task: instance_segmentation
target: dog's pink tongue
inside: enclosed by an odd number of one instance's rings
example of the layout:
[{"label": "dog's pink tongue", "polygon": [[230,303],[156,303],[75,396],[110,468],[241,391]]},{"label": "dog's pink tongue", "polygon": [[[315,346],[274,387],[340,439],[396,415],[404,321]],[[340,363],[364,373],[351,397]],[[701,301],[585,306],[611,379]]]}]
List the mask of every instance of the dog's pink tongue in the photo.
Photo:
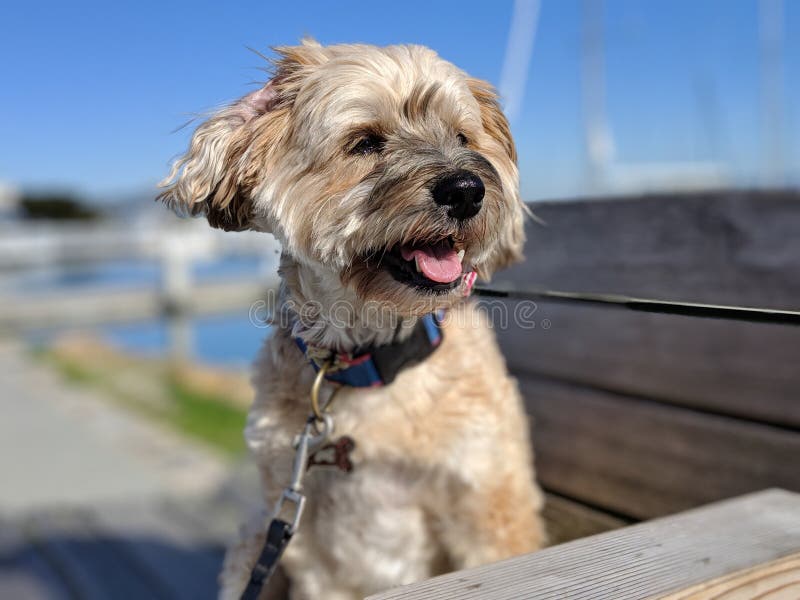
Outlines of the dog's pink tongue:
[{"label": "dog's pink tongue", "polygon": [[462,273],[462,265],[457,253],[448,245],[439,245],[435,246],[413,247],[404,247],[400,250],[404,260],[410,261],[416,260],[422,273],[430,280],[440,283],[451,283],[460,277]]}]

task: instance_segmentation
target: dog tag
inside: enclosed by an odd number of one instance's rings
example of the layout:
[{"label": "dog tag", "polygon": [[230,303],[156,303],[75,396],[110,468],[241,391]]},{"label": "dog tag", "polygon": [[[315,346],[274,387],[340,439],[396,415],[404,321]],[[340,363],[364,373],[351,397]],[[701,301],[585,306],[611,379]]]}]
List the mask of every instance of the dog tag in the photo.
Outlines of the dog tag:
[{"label": "dog tag", "polygon": [[353,439],[348,436],[342,436],[333,442],[323,445],[308,458],[308,468],[315,466],[333,466],[347,473],[353,471],[353,464],[350,458],[350,454],[355,448],[355,443]]}]

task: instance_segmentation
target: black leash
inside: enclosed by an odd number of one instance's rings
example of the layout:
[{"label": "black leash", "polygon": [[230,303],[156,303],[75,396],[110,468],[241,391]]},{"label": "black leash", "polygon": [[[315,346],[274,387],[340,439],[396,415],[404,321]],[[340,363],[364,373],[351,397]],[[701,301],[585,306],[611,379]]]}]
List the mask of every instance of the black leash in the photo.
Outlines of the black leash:
[{"label": "black leash", "polygon": [[489,298],[501,298],[515,300],[536,300],[578,304],[599,305],[615,308],[622,308],[642,312],[752,322],[800,326],[800,311],[795,311],[698,303],[665,301],[610,294],[580,293],[546,290],[493,289],[475,286],[473,293],[478,296]]},{"label": "black leash", "polygon": [[[274,573],[282,556],[298,527],[305,507],[306,498],[303,492],[303,481],[311,459],[316,451],[327,441],[333,432],[334,426],[333,417],[324,410],[330,406],[331,397],[325,406],[320,408],[318,395],[322,381],[331,365],[329,361],[317,372],[311,392],[312,413],[307,420],[301,433],[296,436],[293,442],[294,455],[290,482],[283,491],[272,511],[273,516],[269,522],[264,546],[252,570],[246,587],[239,600],[257,600],[262,590]],[[292,518],[286,521],[279,516],[285,506],[293,506]]]},{"label": "black leash", "polygon": [[293,529],[291,524],[283,520],[276,518],[271,521],[267,533],[265,545],[252,571],[246,588],[241,596],[241,600],[257,600],[264,586],[277,568],[279,561],[293,534]]}]

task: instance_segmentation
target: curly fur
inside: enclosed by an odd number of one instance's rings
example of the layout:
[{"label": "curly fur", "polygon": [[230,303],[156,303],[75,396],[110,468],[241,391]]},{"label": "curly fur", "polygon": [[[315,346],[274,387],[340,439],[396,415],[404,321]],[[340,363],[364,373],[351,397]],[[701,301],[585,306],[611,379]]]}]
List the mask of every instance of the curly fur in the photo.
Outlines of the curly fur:
[{"label": "curly fur", "polygon": [[[273,77],[266,85],[227,107],[198,127],[185,156],[175,162],[160,198],[181,212],[206,215],[211,225],[229,230],[250,229],[274,233],[283,245],[281,271],[285,307],[312,302],[318,307],[310,323],[294,315],[294,328],[279,328],[267,342],[256,365],[256,395],[245,436],[262,473],[265,501],[271,507],[289,476],[292,437],[303,427],[313,372],[291,338],[299,334],[309,344],[344,351],[370,344],[382,344],[404,334],[419,316],[436,309],[450,309],[443,343],[425,362],[403,371],[392,385],[376,389],[343,388],[335,405],[336,435],[349,435],[357,441],[352,475],[318,468],[309,472],[306,487],[309,502],[305,518],[283,561],[294,599],[353,599],[453,569],[481,564],[539,548],[545,539],[538,513],[542,497],[534,482],[527,423],[515,383],[509,378],[487,322],[463,296],[462,286],[434,295],[400,283],[380,268],[383,251],[399,244],[432,241],[448,236],[482,278],[522,257],[523,221],[513,140],[493,90],[421,46],[322,45],[307,40],[299,46],[279,48]],[[480,176],[486,189],[481,211],[471,219],[455,222],[432,201],[431,186],[440,176],[464,168]],[[221,578],[223,598],[235,598],[242,591],[264,535],[257,531],[229,551]],[[363,155],[352,151],[363,135],[381,135],[382,151]],[[364,315],[370,302],[389,309],[404,327]],[[329,317],[338,306],[347,306],[351,318],[344,328]]]}]

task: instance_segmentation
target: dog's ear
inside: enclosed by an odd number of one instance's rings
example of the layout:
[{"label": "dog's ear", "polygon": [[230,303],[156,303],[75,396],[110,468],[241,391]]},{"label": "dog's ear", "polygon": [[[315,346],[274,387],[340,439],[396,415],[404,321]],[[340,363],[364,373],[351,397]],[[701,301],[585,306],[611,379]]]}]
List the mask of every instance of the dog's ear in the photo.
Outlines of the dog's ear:
[{"label": "dog's ear", "polygon": [[298,46],[276,48],[275,76],[262,88],[247,95],[213,115],[195,130],[188,151],[174,163],[170,173],[160,185],[164,189],[157,197],[179,213],[195,215],[204,214],[212,226],[226,230],[256,229],[269,232],[270,227],[262,215],[255,215],[251,193],[266,164],[253,164],[250,149],[255,144],[258,148],[258,159],[264,159],[288,128],[290,109],[303,79],[315,66],[325,61],[324,48],[308,38]]},{"label": "dog's ear", "polygon": [[487,149],[486,154],[500,174],[505,192],[509,198],[511,211],[507,224],[493,257],[488,264],[480,266],[478,275],[488,280],[494,272],[520,261],[523,257],[522,251],[525,239],[524,226],[524,214],[529,212],[519,197],[517,162],[517,154],[509,123],[502,111],[495,90],[489,83],[478,79],[470,78],[467,82],[469,89],[479,105],[482,124],[484,130],[494,143],[492,149]]},{"label": "dog's ear", "polygon": [[516,165],[517,161],[517,153],[508,121],[503,113],[498,100],[498,96],[492,85],[485,81],[470,77],[467,82],[469,88],[479,105],[482,123],[485,131],[491,137],[502,147],[511,162]]},{"label": "dog's ear", "polygon": [[240,159],[245,152],[250,133],[248,127],[249,123],[272,110],[277,105],[279,98],[274,78],[260,89],[249,94],[213,115],[195,130],[187,152],[174,163],[170,173],[159,185],[164,189],[157,197],[179,213],[195,215],[204,214],[212,226],[227,230],[241,230],[250,228],[252,207],[249,192],[242,184]]}]

